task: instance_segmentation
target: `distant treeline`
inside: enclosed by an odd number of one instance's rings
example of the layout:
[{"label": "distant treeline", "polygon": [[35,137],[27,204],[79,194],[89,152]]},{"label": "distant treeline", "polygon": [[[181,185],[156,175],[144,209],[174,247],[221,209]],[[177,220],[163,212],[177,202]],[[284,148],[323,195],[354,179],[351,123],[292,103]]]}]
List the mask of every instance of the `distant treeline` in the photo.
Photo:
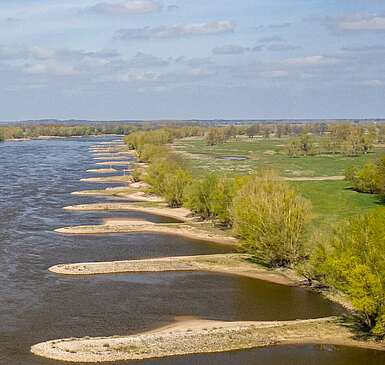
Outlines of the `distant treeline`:
[{"label": "distant treeline", "polygon": [[39,125],[31,124],[26,125],[18,125],[14,126],[10,125],[0,127],[0,140],[30,138],[35,138],[45,136],[67,137],[74,136],[83,136],[107,134],[127,134],[138,128],[134,125],[118,125],[110,124],[93,126],[91,125],[62,125],[54,124],[50,125],[46,124]]},{"label": "distant treeline", "polygon": [[136,149],[139,160],[150,164],[146,170],[135,170],[133,176],[137,179],[142,179],[149,183],[151,191],[164,197],[170,207],[185,206],[202,219],[227,227],[243,241],[242,248],[258,260],[262,260],[268,265],[293,267],[306,277],[311,285],[317,283],[333,288],[346,295],[351,301],[356,311],[356,318],[363,328],[375,336],[385,337],[385,209],[381,208],[351,219],[330,230],[326,235],[309,234],[308,225],[311,215],[311,204],[298,194],[294,188],[271,171],[258,172],[253,175],[229,178],[210,172],[202,176],[194,176],[188,162],[166,145],[177,138],[208,135],[210,130],[199,128],[171,128],[145,132],[141,131],[130,134],[124,138],[130,148]]},{"label": "distant treeline", "polygon": [[286,153],[292,157],[307,156],[323,154],[342,154],[348,156],[355,156],[367,153],[373,149],[373,145],[377,143],[384,143],[385,139],[385,124],[327,123],[280,124],[269,124],[236,125],[230,125],[222,127],[215,127],[207,128],[205,135],[205,141],[207,145],[211,146],[225,143],[239,136],[247,136],[250,138],[260,137],[261,138],[286,138]]}]

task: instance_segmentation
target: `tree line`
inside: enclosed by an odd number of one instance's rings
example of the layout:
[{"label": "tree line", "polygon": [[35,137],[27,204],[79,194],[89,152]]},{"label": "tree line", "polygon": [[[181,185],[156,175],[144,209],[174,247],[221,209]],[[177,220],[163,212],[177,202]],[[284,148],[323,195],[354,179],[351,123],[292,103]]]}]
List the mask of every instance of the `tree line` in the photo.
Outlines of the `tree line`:
[{"label": "tree line", "polygon": [[91,125],[72,125],[50,124],[27,124],[25,125],[9,125],[0,127],[0,140],[30,138],[35,138],[43,136],[69,137],[74,136],[85,136],[107,134],[127,134],[138,128],[136,125],[119,125],[113,124]]},{"label": "tree line", "polygon": [[381,337],[385,336],[385,224],[385,210],[381,208],[346,221],[317,241],[309,233],[308,224],[311,217],[311,203],[305,199],[288,183],[282,180],[272,171],[259,172],[251,176],[242,176],[230,178],[211,173],[200,176],[194,176],[187,161],[167,147],[178,136],[202,135],[204,131],[197,129],[190,133],[182,129],[161,129],[150,132],[134,132],[126,137],[127,145],[137,150],[139,160],[148,163],[148,168],[138,176],[149,184],[151,191],[164,197],[170,207],[185,206],[202,219],[210,220],[229,229],[242,240],[242,248],[248,253],[271,266],[283,266],[294,267],[314,284],[318,282],[340,291],[349,297],[356,311],[358,321],[371,334]]}]

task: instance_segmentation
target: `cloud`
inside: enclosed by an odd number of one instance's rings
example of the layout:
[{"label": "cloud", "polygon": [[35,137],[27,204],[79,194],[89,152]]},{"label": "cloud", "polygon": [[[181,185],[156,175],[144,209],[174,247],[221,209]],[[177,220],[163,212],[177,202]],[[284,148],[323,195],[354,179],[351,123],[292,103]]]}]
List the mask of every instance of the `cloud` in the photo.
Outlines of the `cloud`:
[{"label": "cloud", "polygon": [[168,5],[167,8],[168,11],[174,11],[179,9],[179,6],[177,5]]},{"label": "cloud", "polygon": [[257,31],[272,30],[280,30],[285,29],[291,27],[292,24],[288,22],[283,22],[285,23],[278,23],[266,25],[260,25],[255,28]]},{"label": "cloud", "polygon": [[301,48],[301,47],[293,45],[287,44],[273,44],[268,46],[265,48],[269,51],[275,51],[279,52],[286,51],[291,51],[296,50]]},{"label": "cloud", "polygon": [[347,18],[340,20],[338,24],[340,29],[348,31],[385,31],[385,16],[372,16],[370,17],[363,17]]},{"label": "cloud", "polygon": [[153,67],[166,66],[170,63],[169,62],[159,57],[153,55],[140,52],[138,52],[135,56],[128,61],[127,64],[128,65],[132,67]]},{"label": "cloud", "polygon": [[225,45],[223,46],[214,48],[212,51],[213,54],[218,55],[239,55],[244,53],[247,51],[249,51],[249,48],[237,45]]},{"label": "cloud", "polygon": [[311,66],[322,65],[329,65],[338,63],[338,61],[336,58],[326,57],[321,55],[318,55],[314,56],[307,56],[300,58],[293,58],[287,59],[287,60],[283,62],[289,65]]},{"label": "cloud", "polygon": [[93,13],[105,15],[118,15],[139,14],[143,14],[155,12],[159,11],[161,9],[161,5],[157,2],[150,0],[128,0],[130,1],[116,2],[101,2],[87,8],[83,10],[88,13]]},{"label": "cloud", "polygon": [[276,35],[272,36],[270,36],[261,38],[260,37],[259,42],[264,43],[281,42],[283,42],[283,39],[280,37]]},{"label": "cloud", "polygon": [[115,34],[115,39],[123,40],[138,39],[162,39],[186,37],[192,36],[209,35],[221,34],[234,31],[235,25],[230,21],[227,20],[223,21],[215,21],[204,23],[184,24],[180,25],[136,28],[120,29]]},{"label": "cloud", "polygon": [[365,52],[381,52],[385,51],[385,45],[381,45],[377,44],[378,45],[370,45],[360,46],[344,47],[341,49],[342,51],[351,52],[360,52],[358,53]]},{"label": "cloud", "polygon": [[265,71],[260,73],[260,77],[261,76],[265,78],[281,78],[286,77],[289,75],[288,71],[282,70],[273,70],[271,71]]}]

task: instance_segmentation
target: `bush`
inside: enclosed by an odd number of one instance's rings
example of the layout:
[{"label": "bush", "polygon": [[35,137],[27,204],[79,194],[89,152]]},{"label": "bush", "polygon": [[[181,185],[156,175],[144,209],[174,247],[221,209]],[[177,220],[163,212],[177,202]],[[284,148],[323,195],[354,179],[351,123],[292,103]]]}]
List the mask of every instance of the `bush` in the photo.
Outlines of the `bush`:
[{"label": "bush", "polygon": [[313,277],[346,294],[351,300],[354,307],[358,312],[360,321],[372,334],[383,337],[385,333],[385,227],[385,208],[378,208],[368,213],[352,218],[344,224],[336,228],[315,250],[311,258]]},{"label": "bush", "polygon": [[215,219],[223,225],[229,226],[231,222],[231,208],[230,210],[235,189],[235,184],[234,180],[221,177],[215,174],[207,174],[207,175],[194,181],[186,190],[184,205],[190,209],[191,211],[205,219]]},{"label": "bush", "polygon": [[385,157],[383,157],[376,162],[377,163],[369,162],[367,163],[360,169],[353,167],[348,168],[345,173],[346,179],[352,183],[353,189],[359,192],[367,193],[372,194],[379,194],[385,192]]},{"label": "bush", "polygon": [[304,238],[305,224],[310,214],[310,203],[301,197],[286,183],[280,180],[275,174],[267,173],[260,176],[255,176],[242,188],[238,191],[233,201],[232,215],[233,221],[233,226],[235,233],[245,240],[244,246],[249,253],[265,261],[273,266],[282,266],[295,264],[303,256],[304,248]]},{"label": "bush", "polygon": [[153,159],[147,170],[147,175],[145,176],[145,180],[151,187],[151,191],[154,193],[164,197],[170,207],[177,207],[181,206],[183,201],[184,191],[191,181],[191,177],[187,169],[183,160],[179,157],[173,154],[168,154],[155,159]]}]

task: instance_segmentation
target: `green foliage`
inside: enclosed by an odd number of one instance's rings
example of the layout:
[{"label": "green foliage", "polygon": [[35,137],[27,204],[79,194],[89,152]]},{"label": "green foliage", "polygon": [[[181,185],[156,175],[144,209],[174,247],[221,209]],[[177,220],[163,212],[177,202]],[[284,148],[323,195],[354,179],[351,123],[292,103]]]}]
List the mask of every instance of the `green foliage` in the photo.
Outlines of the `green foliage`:
[{"label": "green foliage", "polygon": [[190,209],[191,211],[205,219],[213,219],[217,220],[224,225],[230,225],[231,221],[230,209],[235,191],[235,180],[221,177],[215,174],[207,174],[201,178],[194,180],[186,190],[184,205]]},{"label": "green foliage", "polygon": [[353,167],[348,168],[345,175],[347,180],[351,182],[354,190],[361,192],[372,194],[380,194],[385,192],[385,155],[376,162],[377,163],[369,162],[367,163],[360,169]]},{"label": "green foliage", "polygon": [[125,134],[132,131],[136,128],[134,125],[118,125],[115,123],[106,123],[108,124],[86,125],[75,125],[53,124],[44,124],[40,125],[38,124],[8,125],[0,128],[0,134],[5,139],[36,138],[42,136],[56,136],[61,137],[80,136],[84,136],[106,134]]},{"label": "green foliage", "polygon": [[152,160],[147,170],[145,180],[151,187],[152,192],[164,197],[170,207],[180,207],[183,202],[184,191],[191,181],[191,177],[182,159],[176,155],[168,153],[168,154]]},{"label": "green foliage", "polygon": [[212,146],[225,143],[227,139],[224,128],[210,128],[207,133],[205,137],[205,141],[208,146]]},{"label": "green foliage", "polygon": [[140,169],[136,168],[132,171],[132,177],[134,182],[139,182],[141,179],[141,174],[142,176]]},{"label": "green foliage", "polygon": [[168,154],[168,150],[165,146],[161,145],[149,144],[145,144],[139,147],[138,146],[137,152],[139,159],[142,162],[150,162],[155,159],[161,158]]},{"label": "green foliage", "polygon": [[307,133],[303,133],[302,135],[289,141],[288,146],[288,152],[289,156],[294,157],[300,156],[303,155],[309,155],[313,154],[315,149],[313,137],[309,134]]},{"label": "green foliage", "polygon": [[169,173],[166,173],[164,177],[164,188],[163,195],[167,202],[170,207],[178,207],[182,206],[183,202],[184,193],[186,188],[191,182],[191,176],[187,170],[181,167],[177,167],[175,171],[169,171]]},{"label": "green foliage", "polygon": [[311,258],[314,277],[328,285],[333,287],[349,296],[354,307],[360,315],[361,322],[375,335],[385,336],[385,216],[385,208],[378,208],[370,212],[353,218],[338,227],[318,245]]},{"label": "green foliage", "polygon": [[255,176],[242,188],[238,191],[234,198],[232,211],[234,232],[246,241],[245,247],[248,252],[264,260],[272,266],[282,266],[294,264],[303,256],[305,224],[310,214],[310,204],[296,193],[290,186],[271,173],[266,173],[259,176]]}]

